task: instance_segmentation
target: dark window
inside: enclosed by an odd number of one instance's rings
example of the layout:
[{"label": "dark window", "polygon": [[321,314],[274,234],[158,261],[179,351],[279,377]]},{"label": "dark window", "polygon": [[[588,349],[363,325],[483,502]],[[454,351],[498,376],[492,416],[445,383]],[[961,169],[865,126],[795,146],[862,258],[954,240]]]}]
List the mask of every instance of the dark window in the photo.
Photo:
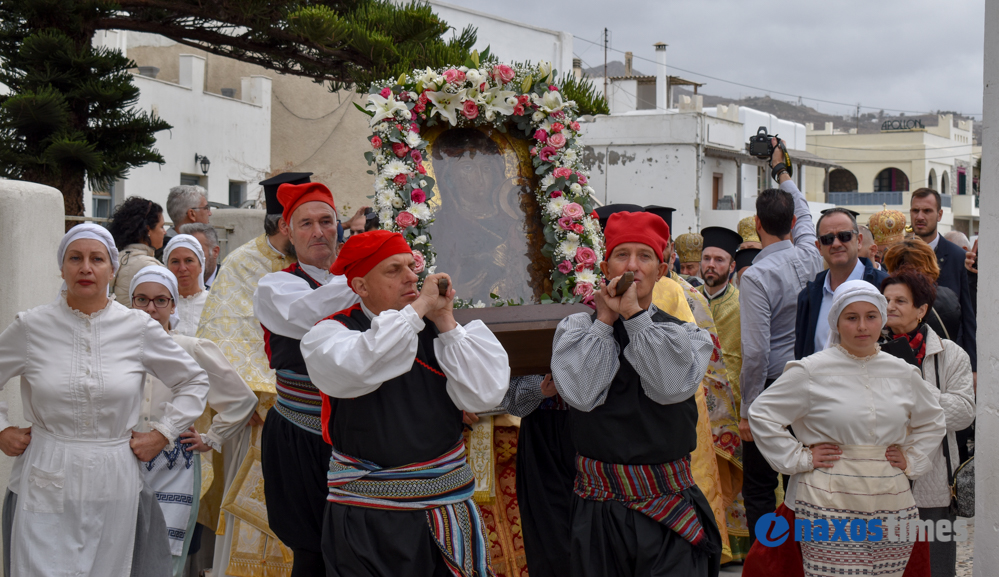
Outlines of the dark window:
[{"label": "dark window", "polygon": [[229,181],[229,205],[235,207],[240,207],[245,198],[246,183],[235,181]]},{"label": "dark window", "polygon": [[896,168],[888,168],[881,171],[876,177],[874,181],[874,192],[884,192],[909,191],[909,182],[907,176],[900,170]]}]

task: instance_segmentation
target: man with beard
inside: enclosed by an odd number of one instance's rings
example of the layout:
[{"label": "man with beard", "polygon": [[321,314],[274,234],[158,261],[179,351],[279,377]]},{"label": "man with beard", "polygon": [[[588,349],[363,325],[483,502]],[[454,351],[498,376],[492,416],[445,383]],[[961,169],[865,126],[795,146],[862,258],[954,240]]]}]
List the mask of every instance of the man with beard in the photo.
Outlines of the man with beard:
[{"label": "man with beard", "polygon": [[742,366],[741,349],[741,327],[739,315],[739,290],[729,281],[735,270],[735,255],[743,239],[737,232],[721,227],[709,227],[702,230],[703,246],[700,267],[704,285],[698,288],[708,301],[721,343],[729,381],[738,406],[740,401],[739,384],[739,375]]}]

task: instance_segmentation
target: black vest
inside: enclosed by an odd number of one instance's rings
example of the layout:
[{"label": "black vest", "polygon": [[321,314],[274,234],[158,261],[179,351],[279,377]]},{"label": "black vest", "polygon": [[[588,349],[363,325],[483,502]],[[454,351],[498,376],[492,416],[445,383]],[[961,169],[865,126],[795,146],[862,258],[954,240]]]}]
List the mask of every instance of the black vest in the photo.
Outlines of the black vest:
[{"label": "black vest", "polygon": [[[588,413],[571,408],[571,424],[573,440],[579,455],[609,463],[635,465],[661,464],[688,456],[696,447],[697,440],[696,431],[698,412],[695,396],[675,404],[662,405],[649,398],[642,388],[639,375],[625,357],[624,350],[630,341],[623,322],[620,318],[613,324],[614,336],[620,348],[620,367],[609,388],[605,402]],[[651,318],[655,323],[670,322],[682,324],[681,320],[658,310]]]},{"label": "black vest", "polygon": [[[325,425],[333,446],[339,451],[351,456],[370,461],[382,467],[396,467],[437,458],[455,446],[462,437],[462,411],[456,407],[446,390],[446,377],[441,370],[434,353],[434,342],[439,332],[432,322],[425,320],[427,326],[418,334],[418,350],[411,368],[407,373],[385,382],[374,392],[352,399],[338,399]],[[372,326],[359,304],[329,317],[350,329],[363,332]]]},{"label": "black vest", "polygon": [[[277,370],[289,370],[301,375],[307,375],[307,369],[300,348],[300,340],[272,333],[267,327],[261,324],[264,334],[265,350],[268,356],[271,368]],[[304,279],[313,291],[322,286],[305,272],[297,262],[282,271]]]}]

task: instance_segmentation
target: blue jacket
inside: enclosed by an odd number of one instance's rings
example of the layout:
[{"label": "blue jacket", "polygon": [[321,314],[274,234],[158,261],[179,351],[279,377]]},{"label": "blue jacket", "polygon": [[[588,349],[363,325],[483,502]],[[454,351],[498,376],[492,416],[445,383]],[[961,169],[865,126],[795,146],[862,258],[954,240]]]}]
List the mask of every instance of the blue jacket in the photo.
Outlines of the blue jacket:
[{"label": "blue jacket", "polygon": [[968,272],[964,265],[966,254],[964,250],[940,235],[935,251],[940,269],[940,273],[937,284],[951,289],[959,297],[961,312],[961,329],[954,341],[969,354],[973,372],[977,370],[977,334],[976,310],[972,301],[969,283]]},{"label": "blue jacket", "polygon": [[[815,333],[823,297],[823,288],[828,270],[824,270],[817,275],[813,281],[808,282],[805,288],[798,294],[797,305],[794,359],[798,360],[815,353]],[[872,262],[865,258],[859,258],[860,262],[864,265],[862,280],[869,282],[880,290],[881,282],[889,275],[883,271],[874,268]]]}]

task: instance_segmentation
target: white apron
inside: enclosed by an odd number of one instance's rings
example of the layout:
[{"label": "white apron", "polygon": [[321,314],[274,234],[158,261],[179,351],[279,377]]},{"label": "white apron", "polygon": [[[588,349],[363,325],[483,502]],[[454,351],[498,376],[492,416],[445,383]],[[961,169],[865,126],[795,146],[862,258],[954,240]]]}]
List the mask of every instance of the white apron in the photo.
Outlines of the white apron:
[{"label": "white apron", "polygon": [[138,462],[129,445],[130,436],[109,440],[74,439],[52,434],[36,425],[32,427],[31,442],[25,452],[17,459],[12,477],[19,475],[17,510],[14,515],[11,546],[11,577],[120,577],[128,577],[131,571],[139,494],[142,484]]}]

